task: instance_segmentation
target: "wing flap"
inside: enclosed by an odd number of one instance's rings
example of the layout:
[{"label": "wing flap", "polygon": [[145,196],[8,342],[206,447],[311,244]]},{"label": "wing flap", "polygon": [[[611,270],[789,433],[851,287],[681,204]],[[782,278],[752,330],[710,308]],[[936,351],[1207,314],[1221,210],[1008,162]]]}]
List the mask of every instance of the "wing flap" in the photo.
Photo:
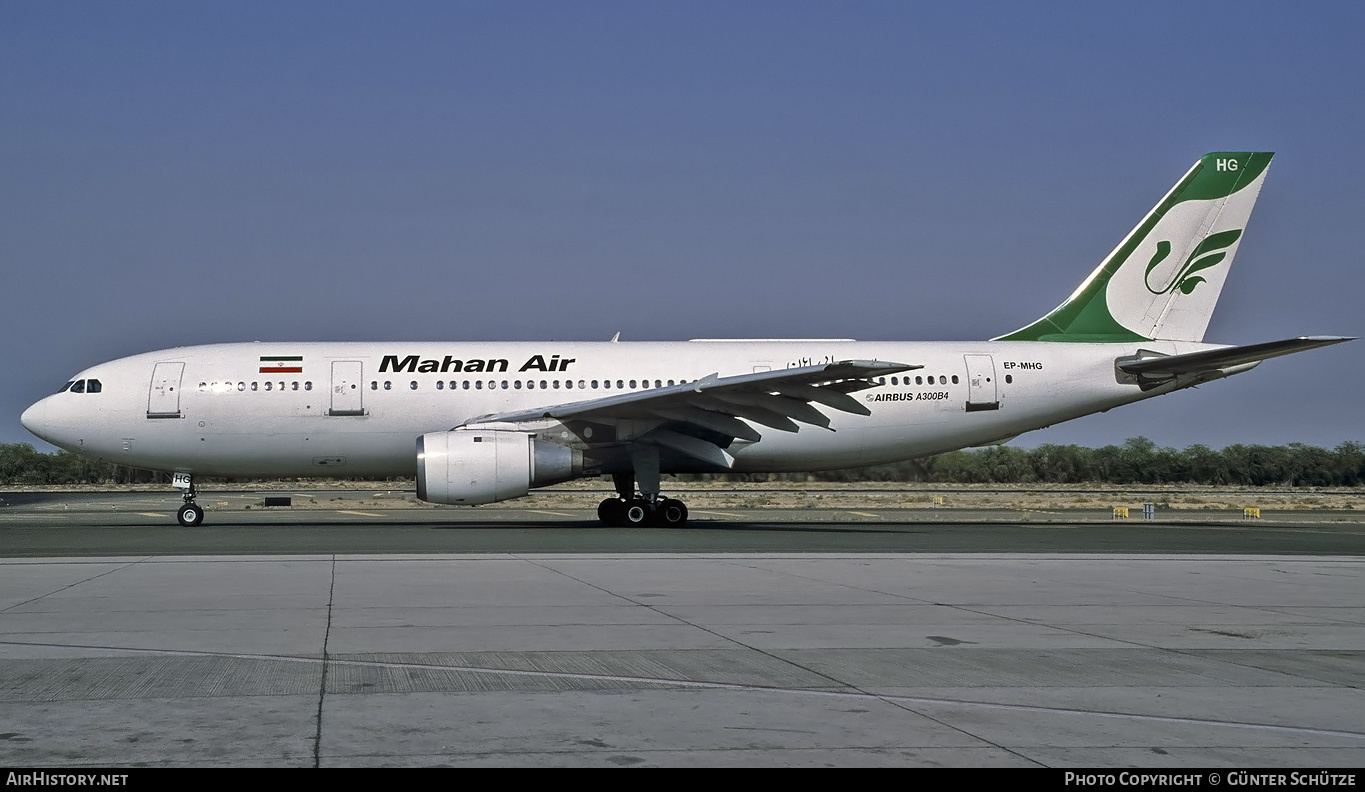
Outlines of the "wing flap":
[{"label": "wing flap", "polygon": [[650,433],[642,439],[678,452],[695,459],[719,468],[728,469],[733,466],[734,458],[724,450],[705,440],[671,431],[660,429]]},{"label": "wing flap", "polygon": [[[749,422],[786,432],[798,432],[800,423],[829,428],[831,418],[815,405],[859,415],[870,415],[869,410],[847,394],[875,386],[869,379],[923,367],[886,361],[850,360],[725,377],[713,374],[693,382],[522,411],[486,415],[470,419],[461,425],[526,423],[544,421],[603,423],[618,427],[618,439],[628,442],[643,438],[652,430],[657,437],[665,423],[679,423],[734,439],[756,442],[762,438]],[[701,459],[694,443],[703,443],[718,450],[722,447],[675,431],[684,439],[668,447]],[[707,457],[706,461],[720,464],[724,459]],[[675,447],[680,442],[693,450]]]}]

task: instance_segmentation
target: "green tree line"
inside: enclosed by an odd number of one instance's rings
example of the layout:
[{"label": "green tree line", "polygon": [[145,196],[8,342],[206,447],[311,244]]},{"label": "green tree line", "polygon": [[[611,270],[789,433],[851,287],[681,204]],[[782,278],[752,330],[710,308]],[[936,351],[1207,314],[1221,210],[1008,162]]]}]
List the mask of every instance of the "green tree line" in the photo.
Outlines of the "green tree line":
[{"label": "green tree line", "polygon": [[[1000,446],[950,452],[920,459],[885,465],[827,472],[788,474],[750,474],[742,477],[751,481],[893,481],[939,483],[1024,484],[1193,484],[1259,486],[1357,486],[1365,484],[1365,444],[1345,441],[1331,450],[1295,443],[1284,446],[1231,445],[1217,451],[1198,444],[1183,449],[1163,448],[1140,436],[1115,447],[1089,448],[1073,445],[1044,445],[1031,449]],[[28,485],[169,483],[169,474],[130,468],[63,451],[52,454],[40,453],[27,444],[0,444],[0,486]],[[710,476],[684,476],[689,479],[714,478]]]}]

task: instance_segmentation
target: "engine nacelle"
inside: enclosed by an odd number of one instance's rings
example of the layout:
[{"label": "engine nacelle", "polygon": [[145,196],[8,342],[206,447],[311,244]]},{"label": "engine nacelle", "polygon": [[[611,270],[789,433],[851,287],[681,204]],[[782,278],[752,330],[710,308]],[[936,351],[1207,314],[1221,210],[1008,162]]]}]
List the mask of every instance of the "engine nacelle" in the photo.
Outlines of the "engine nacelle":
[{"label": "engine nacelle", "polygon": [[417,440],[418,477],[417,494],[420,500],[436,503],[468,505],[484,504],[525,496],[531,487],[544,486],[581,476],[583,467],[582,452],[560,445],[535,440],[525,433],[514,431],[457,429],[451,431],[425,434]]}]

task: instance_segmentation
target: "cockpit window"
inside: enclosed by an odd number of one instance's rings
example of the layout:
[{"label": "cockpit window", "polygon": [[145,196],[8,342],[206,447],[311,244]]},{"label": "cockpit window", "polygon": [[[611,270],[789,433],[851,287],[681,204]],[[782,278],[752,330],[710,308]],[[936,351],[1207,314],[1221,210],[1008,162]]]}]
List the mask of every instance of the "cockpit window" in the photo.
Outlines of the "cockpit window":
[{"label": "cockpit window", "polygon": [[86,381],[86,393],[98,393],[102,391],[102,385],[99,379],[90,379]]},{"label": "cockpit window", "polygon": [[58,393],[67,392],[75,383],[74,379],[73,381],[69,381],[62,386]]},{"label": "cockpit window", "polygon": [[70,388],[70,392],[75,393],[84,393],[86,384],[84,380],[80,380],[73,383]]}]

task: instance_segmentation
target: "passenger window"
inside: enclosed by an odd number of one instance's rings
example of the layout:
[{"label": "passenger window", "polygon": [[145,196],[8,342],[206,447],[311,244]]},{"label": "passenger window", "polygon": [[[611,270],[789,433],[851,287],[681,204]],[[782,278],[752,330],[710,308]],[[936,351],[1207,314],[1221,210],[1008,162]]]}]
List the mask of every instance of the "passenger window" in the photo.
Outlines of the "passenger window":
[{"label": "passenger window", "polygon": [[86,393],[100,393],[102,390],[102,385],[99,379],[89,379],[86,383]]},{"label": "passenger window", "polygon": [[591,380],[591,385],[592,389],[598,389],[599,385],[599,381],[595,380],[593,380],[592,382]]},{"label": "passenger window", "polygon": [[466,380],[462,382],[462,389],[467,390],[470,388],[470,382]]},{"label": "passenger window", "polygon": [[299,384],[296,380],[291,383],[291,390],[296,391],[300,390],[299,389]]},{"label": "passenger window", "polygon": [[482,381],[475,381],[474,385],[475,389],[482,389],[483,385]]},{"label": "passenger window", "polygon": [[239,392],[241,392],[245,391],[246,383],[244,382],[239,382],[237,388]]},{"label": "passenger window", "polygon": [[418,385],[417,381],[411,381],[410,384],[410,389],[413,390],[417,390],[418,386]]},{"label": "passenger window", "polygon": [[311,381],[305,381],[304,385],[304,389],[307,391],[311,391],[312,387],[312,385]]},{"label": "passenger window", "polygon": [[958,375],[952,375],[951,380],[953,384],[957,384],[959,383],[959,379]]},{"label": "passenger window", "polygon": [[560,387],[560,382],[559,380],[555,380],[552,384],[554,389],[559,389]]},{"label": "passenger window", "polygon": [[898,378],[894,376],[892,377],[891,378],[891,385],[895,386],[899,384],[898,382]]},{"label": "passenger window", "polygon": [[636,388],[636,382],[635,380],[631,380],[630,382],[629,380],[629,386],[632,390]]},{"label": "passenger window", "polygon": [[372,381],[370,385],[370,389],[373,391],[378,389],[378,385],[377,381]]},{"label": "passenger window", "polygon": [[619,389],[624,389],[624,384],[622,380],[617,380],[616,383],[616,388]]},{"label": "passenger window", "polygon": [[1007,374],[1005,378],[1005,380],[1007,384],[1011,384],[1012,382],[1012,376],[1011,374]]},{"label": "passenger window", "polygon": [[[522,385],[522,384],[520,380],[516,380],[514,383],[514,388],[517,389],[521,389]],[[528,387],[530,385],[529,381],[528,383]]]},{"label": "passenger window", "polygon": [[273,383],[267,380],[264,384],[264,389],[267,391],[271,391],[273,388]]},{"label": "passenger window", "polygon": [[542,389],[546,389],[547,385],[546,381],[542,380],[541,382],[540,380],[540,388]]},{"label": "passenger window", "polygon": [[[581,379],[578,383],[578,388],[583,389],[585,388],[585,381]],[[572,388],[572,380],[567,383]],[[593,381],[593,387],[596,388],[596,381]]]},{"label": "passenger window", "polygon": [[250,384],[250,390],[254,392],[258,390],[258,384],[257,382],[253,382],[251,383]]},{"label": "passenger window", "polygon": [[83,380],[73,382],[69,392],[76,393],[84,393],[86,382]]},{"label": "passenger window", "polygon": [[385,381],[383,387],[383,389],[387,391],[391,389],[391,381]]},{"label": "passenger window", "polygon": [[509,387],[509,381],[503,380],[505,381],[501,381],[501,388],[504,389],[508,389]]},{"label": "passenger window", "polygon": [[922,376],[916,376],[915,378],[915,382],[918,386],[919,385],[923,384]]},{"label": "passenger window", "polygon": [[438,390],[442,390],[444,389],[444,385],[443,381],[437,381],[436,384],[436,389]]}]

